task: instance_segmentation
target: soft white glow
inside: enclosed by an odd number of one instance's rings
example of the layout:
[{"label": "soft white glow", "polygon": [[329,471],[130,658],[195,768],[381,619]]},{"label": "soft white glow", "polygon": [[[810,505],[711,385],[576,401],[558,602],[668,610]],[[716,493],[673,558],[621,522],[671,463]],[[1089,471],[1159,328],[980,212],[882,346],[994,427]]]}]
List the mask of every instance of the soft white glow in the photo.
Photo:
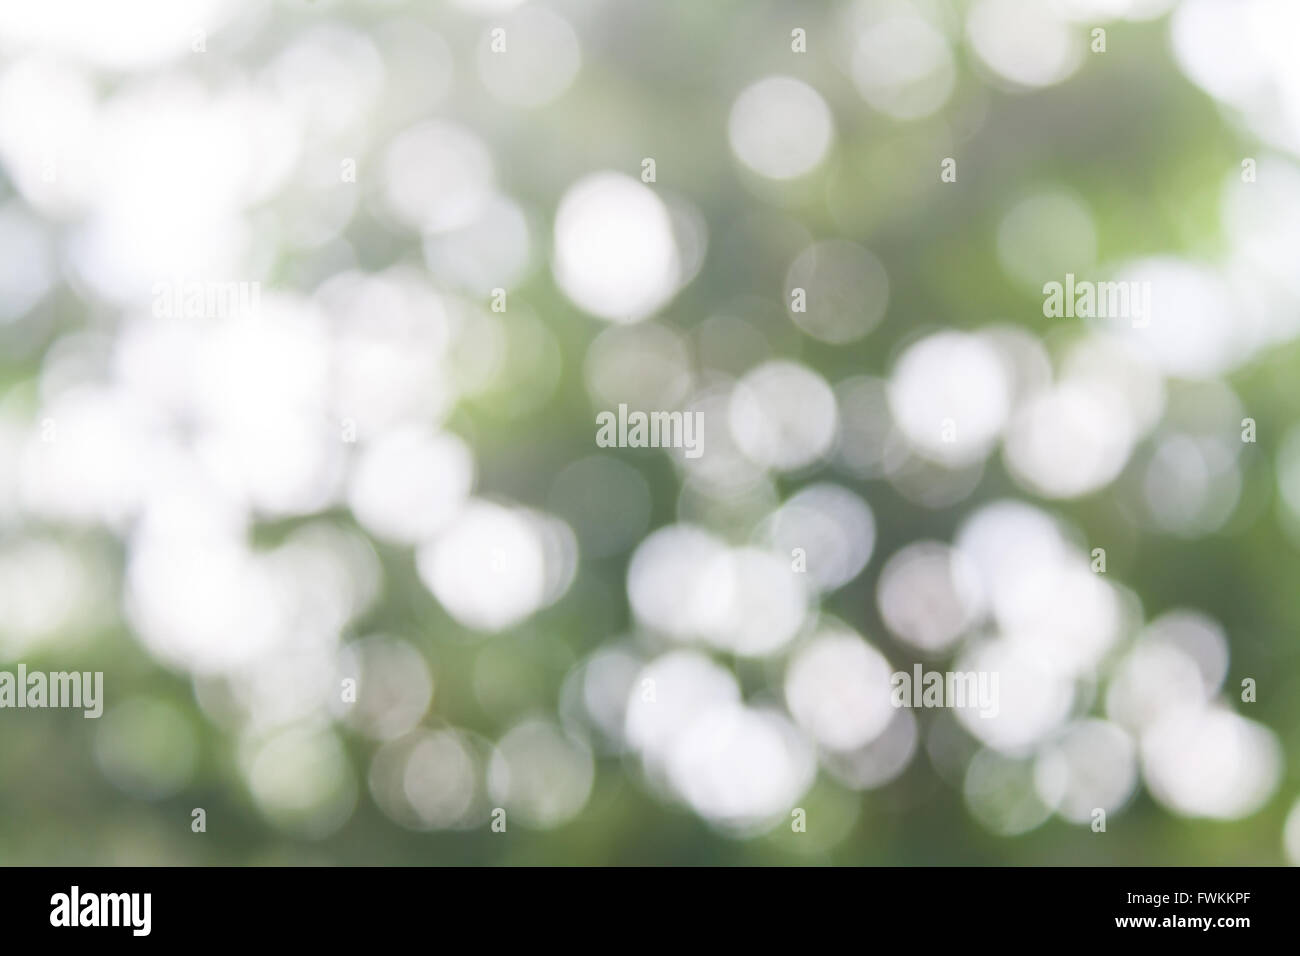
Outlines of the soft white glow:
[{"label": "soft white glow", "polygon": [[629,698],[644,661],[625,647],[613,647],[606,645],[597,650],[570,677],[576,679],[576,700],[585,724],[594,728],[609,750],[623,750],[626,746],[624,727]]},{"label": "soft white glow", "polygon": [[1229,662],[1229,647],[1226,633],[1220,624],[1208,615],[1194,609],[1178,608],[1164,613],[1149,623],[1140,636],[1143,642],[1158,646],[1163,645],[1175,647],[1194,661],[1200,673],[1206,696],[1216,694],[1226,678]]},{"label": "soft white glow", "polygon": [[891,556],[881,572],[877,587],[877,601],[884,623],[895,636],[926,654],[939,654],[948,649],[977,622],[983,610],[984,595],[978,575],[965,554],[940,542],[923,541],[910,544]]},{"label": "soft white glow", "polygon": [[662,656],[647,664],[633,680],[627,700],[625,728],[628,742],[652,762],[664,758],[677,738],[686,733],[695,720],[715,706],[740,703],[740,688],[732,673],[703,654],[693,651],[675,651]]},{"label": "soft white glow", "polygon": [[[842,344],[858,340],[874,329],[884,316],[888,300],[889,286],[887,275],[880,261],[862,246],[843,240],[830,240],[817,243],[807,248],[794,260],[786,277],[787,306],[791,318],[800,329],[817,339],[833,344]],[[797,289],[803,289],[802,309],[795,309],[792,294]]]},{"label": "soft white glow", "polygon": [[1079,384],[1095,397],[1109,393],[1122,400],[1124,417],[1131,425],[1135,437],[1146,434],[1160,419],[1166,408],[1166,391],[1164,378],[1154,363],[1124,346],[1120,336],[1101,330],[1099,334],[1087,334],[1066,349],[1060,363],[1060,380],[1062,385]]},{"label": "soft white glow", "polygon": [[1131,730],[1138,731],[1156,724],[1172,713],[1185,711],[1204,705],[1211,693],[1194,658],[1176,645],[1163,642],[1143,642],[1138,644],[1119,663],[1111,677],[1105,700],[1107,716]]},{"label": "soft white glow", "polygon": [[1000,433],[1010,410],[1010,389],[1006,369],[997,352],[986,341],[967,333],[947,331],[931,335],[909,346],[898,359],[890,377],[889,402],[897,426],[919,454],[939,464],[957,467],[977,462],[985,456]]},{"label": "soft white glow", "polygon": [[493,50],[492,32],[486,32],[477,51],[478,73],[485,87],[500,101],[509,105],[530,108],[542,106],[556,99],[571,85],[579,69],[581,57],[578,37],[568,21],[545,7],[526,6],[492,27],[505,30],[505,50]]},{"label": "soft white glow", "polygon": [[1006,593],[996,610],[999,625],[1008,636],[1029,646],[1042,665],[1067,676],[1091,677],[1105,655],[1119,639],[1124,624],[1116,589],[1079,557],[1060,563],[1049,563],[1026,569],[1014,591]]},{"label": "soft white glow", "polygon": [[749,372],[736,385],[730,404],[728,420],[733,438],[744,453],[757,464],[780,471],[795,470],[814,463],[829,451],[836,433],[837,417],[834,394],[820,375],[805,366],[787,361],[770,361]]},{"label": "soft white glow", "polygon": [[710,586],[709,572],[728,556],[723,542],[707,532],[688,525],[673,525],[655,531],[639,544],[630,561],[627,574],[627,591],[633,614],[642,625],[682,640],[716,631],[725,620],[730,594],[720,594]]},{"label": "soft white glow", "polygon": [[579,307],[601,318],[622,322],[639,321],[656,311],[675,294],[682,279],[681,261],[668,208],[650,188],[626,175],[601,171],[578,181],[566,191],[555,214],[553,269],[559,288]]},{"label": "soft white glow", "polygon": [[951,94],[955,84],[955,68],[951,52],[944,36],[919,17],[901,15],[884,19],[870,27],[859,36],[853,55],[852,74],[858,90],[871,106],[897,119],[912,120],[928,116],[943,106]]},{"label": "soft white glow", "polygon": [[916,753],[919,736],[917,721],[910,709],[898,708],[883,731],[868,743],[850,751],[826,751],[821,756],[822,763],[832,775],[842,783],[855,790],[871,790],[890,783],[904,772]]},{"label": "soft white glow", "polygon": [[978,58],[997,75],[1017,87],[1032,88],[1049,86],[1063,81],[1079,67],[1083,54],[1086,35],[1054,14],[1049,4],[1036,0],[976,0],[967,16],[967,37]]},{"label": "soft white glow", "polygon": [[462,440],[451,434],[434,434],[412,427],[389,432],[363,448],[349,484],[348,501],[359,523],[378,537],[405,544],[415,544],[427,540],[451,519],[470,493],[475,475],[472,453]]},{"label": "soft white glow", "polygon": [[1272,797],[1282,775],[1282,748],[1275,734],[1264,726],[1217,707],[1175,710],[1143,734],[1141,742],[1143,776],[1154,799],[1182,816],[1227,820],[1239,819],[1255,813]]},{"label": "soft white glow", "polygon": [[670,781],[679,794],[698,814],[727,829],[746,831],[770,827],[785,819],[791,808],[812,783],[817,764],[805,740],[785,718],[774,711],[726,704],[709,708],[694,721],[689,732],[675,740],[667,764]]},{"label": "soft white glow", "polygon": [[479,779],[483,772],[471,745],[462,734],[448,730],[418,735],[409,752],[402,776],[402,792],[421,824],[428,827],[462,827],[468,825],[480,790]]},{"label": "soft white glow", "polygon": [[1038,756],[1034,770],[1034,779],[1039,796],[1067,821],[1080,824],[1092,822],[1095,810],[1100,809],[1109,814],[1122,807],[1134,792],[1138,777],[1136,744],[1123,730],[1105,721],[1089,719],[1073,724]]},{"label": "soft white glow", "polygon": [[630,410],[678,410],[686,400],[694,381],[689,345],[681,333],[665,325],[649,321],[632,326],[613,326],[600,333],[588,348],[584,369],[586,385],[595,407],[602,410],[615,410],[619,404],[627,404]]},{"label": "soft white glow", "polygon": [[836,461],[856,477],[867,479],[884,477],[900,468],[909,455],[907,443],[895,425],[888,405],[887,381],[871,376],[856,376],[837,383],[834,390],[840,421],[840,440],[836,449]]},{"label": "soft white glow", "polygon": [[493,799],[499,801],[512,818],[517,818],[527,827],[545,830],[559,826],[576,816],[587,802],[594,778],[594,767],[589,749],[545,720],[529,720],[513,727],[498,743],[489,763],[488,782]]},{"label": "soft white glow", "polygon": [[378,106],[384,90],[384,63],[372,40],[361,31],[335,23],[323,23],[295,32],[292,40],[268,66],[266,79],[277,95],[304,124],[308,139],[317,136],[339,137],[359,134]]},{"label": "soft white glow", "polygon": [[822,633],[793,656],[785,678],[785,700],[796,721],[823,746],[833,750],[852,750],[868,744],[882,733],[894,717],[890,683],[892,668],[878,651],[854,633],[842,629]]},{"label": "soft white glow", "polygon": [[1004,444],[1007,468],[1022,486],[1044,498],[1074,498],[1099,490],[1115,479],[1127,462],[1135,437],[1135,428],[1120,397],[1110,390],[1089,388],[1078,384],[1066,384],[1036,395],[1014,415],[1007,429]]},{"label": "soft white glow", "polygon": [[445,120],[431,120],[406,130],[393,140],[383,158],[384,194],[391,214],[412,229],[436,233],[462,228],[470,224],[481,214],[493,195],[494,169],[491,153],[477,136],[463,127]]},{"label": "soft white glow", "polygon": [[495,288],[509,289],[521,280],[527,272],[531,257],[529,224],[523,210],[512,199],[497,194],[487,201],[480,216],[462,229],[426,236],[423,245],[426,262],[431,272],[442,281],[487,299]]},{"label": "soft white glow", "polygon": [[[435,293],[430,284],[413,270],[399,267],[380,273],[343,272],[334,276],[318,289],[315,297],[330,322],[333,333],[331,346],[333,375],[329,390],[340,429],[351,422],[355,432],[349,436],[360,443],[401,422],[440,422],[456,397],[456,380],[443,364],[454,338],[455,322],[447,300]],[[463,372],[464,362],[458,363],[454,371]]]},{"label": "soft white glow", "polygon": [[[47,56],[33,55],[11,61],[0,74],[0,153],[8,178],[34,208],[51,216],[66,216],[84,209],[94,198],[96,126],[96,95],[89,75],[65,61]],[[7,4],[0,16],[28,15],[32,9]]]},{"label": "soft white glow", "polygon": [[996,674],[995,709],[982,708],[978,700],[968,701],[966,705],[953,708],[957,718],[971,734],[989,747],[1007,754],[1021,754],[1053,733],[1070,713],[1075,693],[1072,681],[1026,641],[995,639],[972,647],[962,653],[953,666],[954,671],[988,675],[989,689]]},{"label": "soft white glow", "polygon": [[408,732],[423,718],[433,698],[433,680],[423,655],[407,642],[383,636],[373,636],[344,645],[337,664],[338,686],[343,687],[346,680],[355,691],[353,700],[342,699],[335,707],[353,728],[376,740],[392,740]]},{"label": "soft white glow", "polygon": [[111,614],[116,601],[113,582],[107,568],[90,553],[55,538],[20,537],[14,533],[0,550],[0,607],[5,611],[0,617],[0,659],[16,660],[48,643],[54,644],[88,631]]},{"label": "soft white glow", "polygon": [[1178,0],[1052,0],[1062,15],[1078,22],[1088,23],[1108,19],[1149,20],[1165,14]]},{"label": "soft white glow", "polygon": [[1237,335],[1237,309],[1232,292],[1222,276],[1210,268],[1170,258],[1137,261],[1128,265],[1114,277],[1117,282],[1150,283],[1150,315],[1144,318],[1096,319],[1093,323],[1114,330],[1135,353],[1148,359],[1169,375],[1189,379],[1208,379],[1235,368],[1248,353],[1248,343]]},{"label": "soft white glow", "polygon": [[1185,434],[1171,434],[1162,438],[1152,449],[1143,480],[1144,504],[1157,526],[1168,532],[1192,537],[1216,531],[1230,518],[1239,501],[1242,485],[1241,475],[1236,458],[1242,448],[1238,438],[1213,436],[1195,437]]},{"label": "soft white glow", "polygon": [[771,76],[749,85],[733,103],[728,123],[728,135],[732,150],[745,165],[762,176],[776,180],[792,179],[809,173],[822,162],[834,139],[834,126],[830,110],[819,93],[805,82],[786,76]]},{"label": "soft white glow", "polygon": [[192,52],[195,42],[216,32],[242,4],[210,0],[124,0],[110,7],[92,0],[46,0],[38,5],[6,5],[0,9],[0,35],[7,43],[38,48],[114,70],[139,70],[158,66]]},{"label": "soft white glow", "polygon": [[403,738],[386,744],[377,751],[371,763],[368,779],[370,791],[382,811],[400,825],[416,830],[465,828],[483,822],[478,818],[484,807],[481,760],[470,737],[453,729],[430,730],[418,729]]},{"label": "soft white glow", "polygon": [[1013,619],[1024,598],[1026,581],[1046,569],[1060,566],[1072,556],[1058,524],[1045,512],[1025,503],[1004,499],[983,506],[967,517],[958,530],[955,540],[956,547],[964,553],[982,581],[992,607],[1000,614]]},{"label": "soft white glow", "polygon": [[774,551],[783,556],[790,554],[792,563],[797,548],[803,551],[806,576],[814,586],[823,591],[834,590],[846,584],[858,575],[871,557],[875,541],[875,523],[871,510],[861,498],[844,488],[830,483],[819,483],[804,488],[790,498],[769,518],[766,537]]},{"label": "soft white glow", "polygon": [[422,581],[455,619],[469,629],[495,633],[516,625],[542,607],[546,600],[547,569],[545,544],[529,517],[511,508],[480,499],[471,499],[449,524],[435,539],[417,550],[417,567]]},{"label": "soft white glow", "polygon": [[247,741],[241,754],[241,765],[256,804],[271,824],[293,835],[314,839],[324,838],[341,827],[352,814],[356,802],[357,786],[354,773],[340,739],[329,731],[297,726],[260,741]]},{"label": "soft white glow", "polygon": [[701,585],[725,602],[707,628],[706,639],[716,646],[742,656],[760,656],[773,653],[788,643],[800,629],[807,611],[808,599],[801,576],[795,573],[786,557],[756,548],[742,548],[728,551],[715,557],[703,571]]}]

